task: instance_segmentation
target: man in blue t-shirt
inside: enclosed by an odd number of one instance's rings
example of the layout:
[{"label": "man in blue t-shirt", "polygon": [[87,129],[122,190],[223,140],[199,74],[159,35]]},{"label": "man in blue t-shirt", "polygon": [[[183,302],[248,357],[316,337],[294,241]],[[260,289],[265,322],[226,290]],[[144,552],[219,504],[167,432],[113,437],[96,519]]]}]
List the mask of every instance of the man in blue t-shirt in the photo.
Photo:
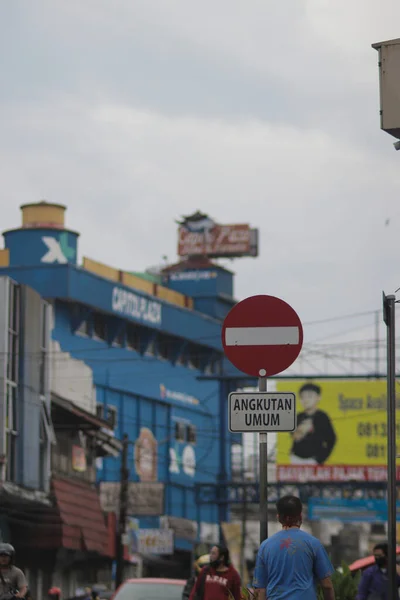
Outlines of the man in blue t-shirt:
[{"label": "man in blue t-shirt", "polygon": [[321,585],[325,600],[335,600],[335,596],[331,577],[334,570],[325,550],[320,541],[300,529],[302,522],[302,504],[299,498],[292,496],[284,496],[277,503],[278,520],[282,525],[282,530],[263,542],[259,550],[257,558],[253,584],[254,588],[258,589],[258,600],[282,600],[286,599],[295,600],[317,600],[317,582]]}]

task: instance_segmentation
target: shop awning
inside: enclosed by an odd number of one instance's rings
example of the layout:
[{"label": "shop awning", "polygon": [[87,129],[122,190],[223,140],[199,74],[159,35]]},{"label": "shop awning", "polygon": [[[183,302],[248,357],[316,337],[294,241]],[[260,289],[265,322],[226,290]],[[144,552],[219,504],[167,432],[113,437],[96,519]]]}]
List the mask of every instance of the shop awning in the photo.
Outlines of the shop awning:
[{"label": "shop awning", "polygon": [[53,478],[52,486],[59,515],[61,521],[60,528],[60,546],[71,550],[94,552],[104,556],[111,556],[109,536],[97,491],[89,483],[59,478]]},{"label": "shop awning", "polygon": [[55,432],[59,431],[74,430],[80,429],[87,435],[95,440],[97,451],[97,456],[119,456],[122,449],[122,443],[114,437],[112,430],[107,422],[93,414],[79,407],[70,401],[52,393],[51,399],[52,409],[52,421]]},{"label": "shop awning", "polygon": [[53,478],[51,495],[46,501],[35,499],[24,499],[16,496],[7,484],[1,487],[0,502],[0,514],[4,511],[12,530],[12,538],[16,544],[24,547],[40,549],[56,549],[63,548],[79,552],[86,552],[106,557],[112,557],[114,552],[113,539],[106,525],[97,490],[87,482],[61,478]]}]

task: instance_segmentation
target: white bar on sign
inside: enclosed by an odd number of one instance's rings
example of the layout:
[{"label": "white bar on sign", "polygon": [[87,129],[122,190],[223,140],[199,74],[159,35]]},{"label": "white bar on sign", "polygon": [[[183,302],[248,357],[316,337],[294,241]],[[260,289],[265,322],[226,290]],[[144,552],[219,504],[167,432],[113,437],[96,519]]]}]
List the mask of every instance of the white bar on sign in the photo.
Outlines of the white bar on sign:
[{"label": "white bar on sign", "polygon": [[225,342],[227,346],[256,346],[279,345],[297,345],[299,342],[299,327],[244,327],[226,328],[225,333]]}]

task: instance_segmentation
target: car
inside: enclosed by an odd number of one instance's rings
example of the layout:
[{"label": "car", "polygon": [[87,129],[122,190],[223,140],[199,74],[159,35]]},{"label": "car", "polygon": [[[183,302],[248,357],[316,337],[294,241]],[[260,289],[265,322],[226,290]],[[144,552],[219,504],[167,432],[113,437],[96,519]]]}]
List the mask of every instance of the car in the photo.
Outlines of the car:
[{"label": "car", "polygon": [[186,583],[186,580],[159,578],[140,578],[136,579],[130,579],[123,582],[114,595],[112,600],[181,600],[184,587]]}]

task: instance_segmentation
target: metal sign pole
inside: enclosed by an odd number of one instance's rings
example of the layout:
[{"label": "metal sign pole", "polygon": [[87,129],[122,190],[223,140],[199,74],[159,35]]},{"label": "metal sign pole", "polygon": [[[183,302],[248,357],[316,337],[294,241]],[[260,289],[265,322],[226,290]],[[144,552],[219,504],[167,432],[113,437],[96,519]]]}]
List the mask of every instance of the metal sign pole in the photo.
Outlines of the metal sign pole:
[{"label": "metal sign pole", "polygon": [[387,329],[387,428],[388,436],[387,459],[388,464],[387,468],[388,482],[387,496],[388,500],[388,568],[389,590],[388,600],[398,600],[397,583],[396,558],[396,368],[395,345],[395,304],[396,300],[394,295],[387,296],[383,295],[383,316]]},{"label": "metal sign pole", "polygon": [[[261,543],[268,538],[268,449],[267,440],[268,436],[267,433],[260,433],[259,436],[259,486],[260,490],[259,494],[260,500],[260,543]],[[261,376],[259,379],[259,392],[267,392],[267,380],[265,376]]]}]

